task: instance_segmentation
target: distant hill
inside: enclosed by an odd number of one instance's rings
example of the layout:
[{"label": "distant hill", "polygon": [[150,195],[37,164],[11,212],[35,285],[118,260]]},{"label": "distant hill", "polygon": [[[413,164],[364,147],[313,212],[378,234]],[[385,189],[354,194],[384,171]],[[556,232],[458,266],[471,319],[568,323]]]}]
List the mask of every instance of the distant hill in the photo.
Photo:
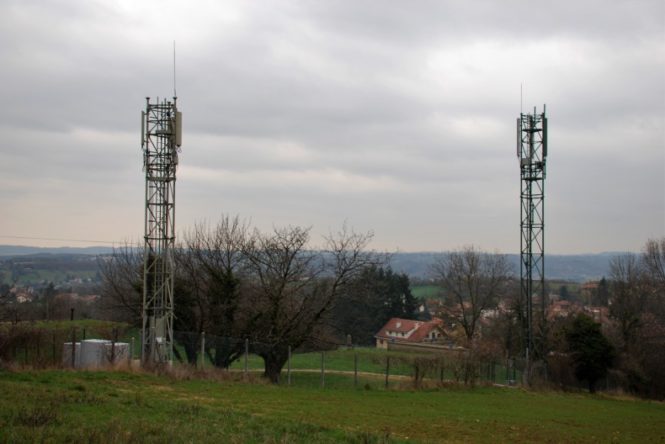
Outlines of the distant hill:
[{"label": "distant hill", "polygon": [[64,247],[52,248],[34,247],[5,245],[0,245],[0,257],[9,257],[29,255],[48,254],[54,254],[58,255],[65,254],[73,254],[77,255],[86,254],[91,255],[110,254],[114,249],[110,247],[101,247],[97,246],[91,247]]},{"label": "distant hill", "polygon": [[[596,280],[609,275],[609,264],[611,259],[620,253],[602,253],[598,254],[570,255],[545,255],[545,274],[547,279],[568,280],[578,282],[582,282],[590,280]],[[429,268],[437,256],[442,253],[422,252],[424,253],[397,253],[391,256],[391,265],[394,271],[407,274],[411,277],[425,279],[429,278]],[[520,256],[516,254],[507,254],[507,258],[512,265],[514,274],[519,275]]]},{"label": "distant hill", "polygon": [[[609,264],[611,259],[620,253],[602,253],[598,254],[566,255],[547,255],[545,260],[546,278],[581,282],[598,279],[609,276]],[[48,248],[0,245],[0,260],[20,256],[49,255],[90,255],[94,256],[98,255],[111,254],[114,250],[110,247],[86,247],[82,248],[74,247]],[[414,278],[427,279],[429,275],[429,268],[439,253],[426,252],[418,253],[395,253],[391,255],[391,266],[395,271],[406,274]],[[508,259],[513,266],[514,274],[519,275],[519,254],[507,254]]]}]

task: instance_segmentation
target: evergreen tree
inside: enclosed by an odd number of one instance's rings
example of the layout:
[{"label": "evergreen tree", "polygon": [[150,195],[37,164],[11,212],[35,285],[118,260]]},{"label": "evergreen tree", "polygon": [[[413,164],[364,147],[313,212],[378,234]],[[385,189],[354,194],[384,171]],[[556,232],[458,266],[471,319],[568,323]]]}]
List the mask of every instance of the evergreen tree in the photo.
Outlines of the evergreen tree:
[{"label": "evergreen tree", "polygon": [[587,381],[590,393],[595,393],[596,382],[605,376],[615,357],[615,352],[614,348],[602,333],[600,328],[600,324],[593,321],[590,317],[581,314],[573,321],[572,325],[566,334],[569,350],[572,355],[575,367],[575,374],[578,380],[583,381]]},{"label": "evergreen tree", "polygon": [[565,285],[561,285],[559,289],[559,295],[561,300],[570,300],[570,295],[568,289],[569,288]]},{"label": "evergreen tree", "polygon": [[593,304],[597,306],[608,306],[609,296],[609,286],[607,281],[604,276],[599,282],[596,291],[594,295]]},{"label": "evergreen tree", "polygon": [[413,319],[416,308],[416,301],[410,290],[410,282],[407,274],[396,274],[392,269],[375,266],[369,266],[355,280],[353,284],[336,303],[331,321],[341,338],[351,334],[354,344],[373,345],[374,336],[383,325],[392,317]]}]

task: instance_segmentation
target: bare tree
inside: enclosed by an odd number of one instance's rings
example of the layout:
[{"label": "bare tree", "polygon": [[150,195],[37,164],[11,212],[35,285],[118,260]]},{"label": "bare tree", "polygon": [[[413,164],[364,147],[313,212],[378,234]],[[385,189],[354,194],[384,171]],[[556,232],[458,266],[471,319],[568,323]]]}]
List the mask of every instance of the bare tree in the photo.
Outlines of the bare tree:
[{"label": "bare tree", "polygon": [[614,257],[610,264],[610,315],[615,321],[620,337],[618,341],[620,349],[619,369],[626,374],[630,384],[628,388],[641,394],[662,399],[665,393],[665,343],[662,332],[665,328],[665,311],[663,307],[665,300],[665,238],[658,241],[652,240],[647,241],[641,255],[630,254]]},{"label": "bare tree", "polygon": [[648,240],[644,248],[644,251],[642,256],[646,271],[652,279],[662,286],[665,286],[665,236],[659,240],[654,240],[652,239]]},{"label": "bare tree", "polygon": [[646,290],[649,294],[648,299],[648,305],[649,311],[659,319],[661,323],[665,322],[665,236],[659,240],[648,240],[641,256],[641,262],[644,274]]},{"label": "bare tree", "polygon": [[510,267],[505,255],[485,253],[471,246],[437,257],[431,268],[432,274],[444,291],[445,295],[457,305],[451,311],[452,315],[457,318],[464,329],[467,339],[472,340],[477,331],[478,323],[482,311],[494,306],[505,293],[510,276]]},{"label": "bare tree", "polygon": [[[185,235],[184,245],[180,248],[179,261],[182,277],[187,287],[179,294],[189,294],[190,318],[189,324],[200,336],[203,331],[216,336],[227,338],[244,334],[243,330],[238,324],[237,312],[242,298],[242,288],[247,267],[244,253],[245,245],[248,241],[248,224],[237,217],[222,216],[221,220],[213,227],[203,223],[198,224]],[[214,346],[215,354],[211,356],[218,367],[226,367],[241,352],[241,348],[227,340],[207,341]]]},{"label": "bare tree", "polygon": [[10,291],[11,287],[3,281],[2,275],[0,275],[0,321],[7,319],[9,312],[8,308],[10,304]]},{"label": "bare tree", "polygon": [[641,322],[641,316],[645,309],[646,297],[642,268],[637,256],[633,254],[626,254],[612,259],[610,263],[610,271],[611,281],[610,285],[611,293],[610,316],[617,321],[623,343],[624,350],[629,349],[635,342]]},{"label": "bare tree", "polygon": [[[218,225],[197,224],[185,237],[174,253],[176,264],[174,309],[176,330],[187,332],[179,342],[183,343],[189,363],[196,362],[203,332],[229,340],[206,341],[208,354],[218,366],[227,366],[243,352],[242,339],[251,339],[255,352],[265,360],[265,375],[273,382],[277,381],[288,354],[288,347],[296,348],[319,340],[328,315],[336,299],[365,268],[380,263],[376,255],[365,250],[372,234],[356,234],[345,227],[339,232],[325,238],[326,247],[318,250],[310,247],[310,229],[298,227],[276,228],[271,232],[250,231],[248,223],[224,215]],[[140,251],[125,246],[101,264],[104,286],[103,293],[113,312],[139,322],[141,313],[142,259]]]},{"label": "bare tree", "polygon": [[344,228],[339,233],[326,237],[326,248],[322,251],[309,250],[310,229],[300,227],[276,228],[269,235],[255,231],[252,242],[248,243],[245,252],[252,274],[246,307],[242,312],[246,318],[248,334],[262,345],[254,350],[265,361],[265,375],[273,382],[277,382],[288,355],[288,347],[296,348],[315,338],[335,300],[358,273],[375,261],[374,255],[365,250],[372,234],[358,234]]},{"label": "bare tree", "polygon": [[142,313],[143,269],[143,258],[142,251],[127,244],[114,250],[111,256],[103,256],[99,258],[99,266],[102,277],[102,287],[101,292],[103,308],[108,311],[112,319],[127,321],[135,325],[140,325]]}]

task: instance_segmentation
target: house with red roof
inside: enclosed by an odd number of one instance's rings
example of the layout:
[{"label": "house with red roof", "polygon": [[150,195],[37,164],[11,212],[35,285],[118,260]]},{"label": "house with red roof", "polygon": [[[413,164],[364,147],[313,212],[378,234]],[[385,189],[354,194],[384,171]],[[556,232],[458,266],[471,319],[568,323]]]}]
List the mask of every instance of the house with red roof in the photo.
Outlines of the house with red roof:
[{"label": "house with red roof", "polygon": [[396,345],[431,345],[439,343],[444,338],[443,321],[438,318],[433,318],[429,321],[422,321],[397,318],[391,318],[379,331],[375,336],[377,348],[381,348],[385,349],[392,348]]}]

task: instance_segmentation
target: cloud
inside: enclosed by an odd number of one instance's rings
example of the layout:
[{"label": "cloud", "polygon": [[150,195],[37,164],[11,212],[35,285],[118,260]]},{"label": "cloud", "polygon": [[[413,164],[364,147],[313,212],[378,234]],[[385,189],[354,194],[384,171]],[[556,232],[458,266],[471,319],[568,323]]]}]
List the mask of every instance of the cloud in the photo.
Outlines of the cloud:
[{"label": "cloud", "polygon": [[[213,219],[223,212],[250,217],[259,227],[282,223],[312,225],[323,234],[345,220],[376,233],[377,248],[440,249],[474,243],[512,253],[518,250],[519,173],[515,156],[515,122],[520,110],[520,83],[524,88],[524,111],[547,104],[550,121],[550,153],[546,205],[549,252],[575,252],[638,249],[646,238],[665,234],[664,140],[665,132],[665,34],[662,23],[665,7],[661,1],[628,2],[566,1],[540,5],[523,1],[495,2],[418,1],[409,3],[361,0],[352,3],[281,0],[267,4],[238,1],[160,2],[105,1],[53,2],[7,0],[0,6],[1,84],[0,202],[11,216],[0,221],[0,231],[10,234],[61,237],[58,233],[87,231],[86,238],[122,238],[140,236],[143,192],[138,118],[147,96],[170,97],[173,93],[172,41],[177,40],[177,94],[186,125],[178,179],[178,225],[183,228],[201,218]],[[77,214],[74,222],[43,222],[39,215],[43,207],[58,215]],[[588,235],[586,226],[603,227]]]}]

